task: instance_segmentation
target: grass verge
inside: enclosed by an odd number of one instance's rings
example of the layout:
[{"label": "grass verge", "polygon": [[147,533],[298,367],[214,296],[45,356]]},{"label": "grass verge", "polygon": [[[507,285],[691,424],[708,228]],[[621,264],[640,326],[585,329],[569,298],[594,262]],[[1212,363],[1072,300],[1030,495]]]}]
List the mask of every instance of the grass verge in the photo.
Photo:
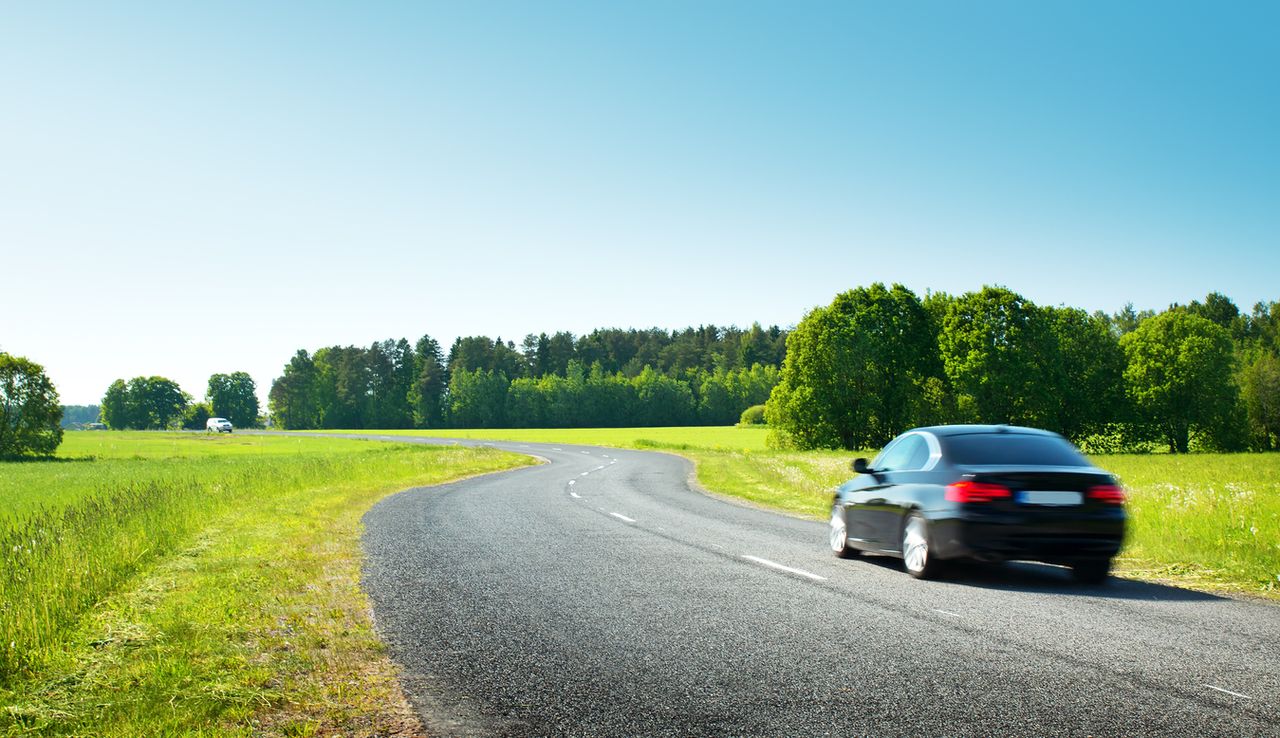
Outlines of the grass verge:
[{"label": "grass verge", "polygon": [[[92,444],[94,461],[16,464],[29,483],[0,516],[1,551],[0,596],[4,659],[0,679],[0,734],[187,735],[283,735],[404,733],[415,726],[372,628],[366,600],[359,587],[359,518],[379,498],[398,490],[526,464],[529,458],[496,451],[313,438],[255,438],[256,452],[237,439],[210,440],[196,434],[70,434],[69,454],[86,454],[82,444]],[[178,454],[138,452],[159,437],[178,442]],[[44,484],[60,489],[49,503],[32,503]]]}]

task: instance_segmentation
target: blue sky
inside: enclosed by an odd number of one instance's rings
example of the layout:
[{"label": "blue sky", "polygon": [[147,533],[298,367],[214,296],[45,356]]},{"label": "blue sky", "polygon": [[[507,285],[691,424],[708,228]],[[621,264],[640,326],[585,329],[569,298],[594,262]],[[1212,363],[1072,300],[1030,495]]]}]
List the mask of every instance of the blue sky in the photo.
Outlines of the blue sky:
[{"label": "blue sky", "polygon": [[475,333],[518,340],[527,332],[700,324],[791,324],[844,289],[876,281],[958,293],[999,282],[1040,303],[1116,311],[1126,303],[1157,309],[1222,290],[1247,311],[1257,300],[1280,300],[1280,46],[1273,41],[1280,5],[1201,3],[371,3],[68,4],[41,1],[0,8],[0,348],[43,363],[68,403],[96,403],[110,380],[142,374],[171,376],[198,398],[210,373],[248,370],[265,391],[293,350],[428,333],[445,343]]}]

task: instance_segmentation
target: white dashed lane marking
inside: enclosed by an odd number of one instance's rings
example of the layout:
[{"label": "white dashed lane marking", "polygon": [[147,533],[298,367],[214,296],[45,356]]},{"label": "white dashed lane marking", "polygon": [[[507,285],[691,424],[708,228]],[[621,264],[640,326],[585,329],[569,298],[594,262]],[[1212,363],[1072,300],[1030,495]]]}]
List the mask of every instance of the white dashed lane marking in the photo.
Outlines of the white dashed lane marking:
[{"label": "white dashed lane marking", "polygon": [[572,498],[577,499],[582,499],[581,496],[576,493],[571,491],[570,493],[569,493]]},{"label": "white dashed lane marking", "polygon": [[746,554],[742,554],[742,558],[770,568],[808,578],[815,581],[825,581],[827,578],[804,570],[786,566],[782,564],[758,557]]},{"label": "white dashed lane marking", "polygon": [[942,614],[950,616],[959,618],[964,617],[959,614],[945,610],[934,608],[934,611]]},{"label": "white dashed lane marking", "polygon": [[1213,690],[1244,699],[1251,699],[1250,696],[1229,690],[1209,684],[1203,684],[1203,686]]},{"label": "white dashed lane marking", "polygon": [[610,512],[610,515],[623,521],[627,523],[635,523],[636,520],[616,512]]}]

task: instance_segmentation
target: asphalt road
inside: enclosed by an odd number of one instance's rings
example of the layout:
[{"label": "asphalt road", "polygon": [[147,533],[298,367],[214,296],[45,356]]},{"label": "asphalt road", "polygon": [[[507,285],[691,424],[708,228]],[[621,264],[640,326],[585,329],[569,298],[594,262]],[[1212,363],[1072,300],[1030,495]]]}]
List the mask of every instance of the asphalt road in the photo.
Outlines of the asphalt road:
[{"label": "asphalt road", "polygon": [[366,582],[379,630],[405,672],[405,688],[429,730],[442,735],[1046,736],[1280,735],[1280,607],[1118,579],[1099,589],[1075,586],[1065,569],[1027,564],[965,569],[946,581],[922,582],[907,577],[896,558],[838,560],[827,549],[825,524],[770,514],[691,491],[688,461],[662,454],[589,447],[494,443],[501,448],[543,456],[549,464],[432,488],[410,490],[384,500],[365,516]]}]

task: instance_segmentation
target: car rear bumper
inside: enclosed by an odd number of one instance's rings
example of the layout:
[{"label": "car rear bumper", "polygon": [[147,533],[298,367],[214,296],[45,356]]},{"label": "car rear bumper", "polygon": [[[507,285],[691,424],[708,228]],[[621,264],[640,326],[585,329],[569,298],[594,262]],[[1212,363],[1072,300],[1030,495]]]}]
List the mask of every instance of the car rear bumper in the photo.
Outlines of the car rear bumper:
[{"label": "car rear bumper", "polygon": [[961,516],[935,521],[933,527],[933,551],[938,558],[971,558],[989,561],[999,561],[1019,559],[1065,564],[1088,559],[1110,559],[1118,553],[1123,543],[1125,520],[1122,509],[1079,518],[1062,517],[1039,520],[1027,518],[996,520]]}]

